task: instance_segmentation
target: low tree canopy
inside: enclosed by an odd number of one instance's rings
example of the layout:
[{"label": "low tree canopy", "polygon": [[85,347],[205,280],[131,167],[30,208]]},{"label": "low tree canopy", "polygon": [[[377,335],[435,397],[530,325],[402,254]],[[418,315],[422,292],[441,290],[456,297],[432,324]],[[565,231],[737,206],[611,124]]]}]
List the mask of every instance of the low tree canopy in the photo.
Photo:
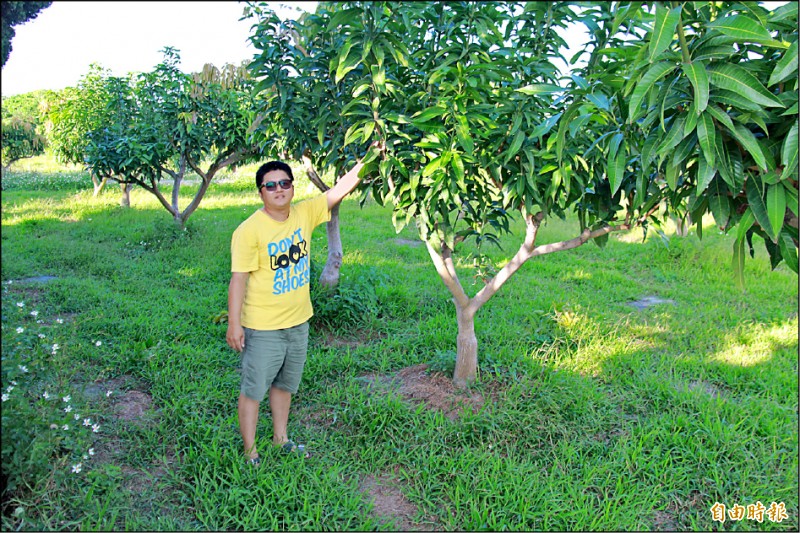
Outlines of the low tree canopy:
[{"label": "low tree canopy", "polygon": [[[187,74],[179,70],[180,57],[178,51],[169,47],[164,50],[164,61],[152,71],[123,78],[111,76],[95,66],[75,90],[65,91],[60,102],[52,106],[54,147],[68,161],[85,163],[95,175],[127,185],[138,185],[154,195],[180,226],[184,226],[187,219],[197,208],[214,176],[221,168],[238,163],[245,163],[260,157],[261,147],[250,140],[248,131],[255,118],[252,85],[245,66],[227,65],[220,69],[208,64],[201,73]],[[201,184],[188,206],[182,209],[178,204],[180,187],[187,170],[201,177]],[[162,192],[161,181],[165,176],[172,179],[172,195],[168,200]]]}]

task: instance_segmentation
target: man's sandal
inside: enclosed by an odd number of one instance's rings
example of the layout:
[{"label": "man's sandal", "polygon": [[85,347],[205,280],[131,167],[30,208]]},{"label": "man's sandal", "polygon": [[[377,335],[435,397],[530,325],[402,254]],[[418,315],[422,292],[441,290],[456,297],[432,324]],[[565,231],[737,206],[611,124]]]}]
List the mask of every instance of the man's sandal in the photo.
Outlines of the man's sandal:
[{"label": "man's sandal", "polygon": [[260,465],[260,457],[253,457],[255,458],[251,458],[246,461],[246,464],[253,466],[257,466]]},{"label": "man's sandal", "polygon": [[295,444],[293,441],[289,440],[281,446],[281,450],[283,454],[290,455],[295,454],[306,459],[310,458],[311,454],[305,450],[305,445],[301,444]]}]

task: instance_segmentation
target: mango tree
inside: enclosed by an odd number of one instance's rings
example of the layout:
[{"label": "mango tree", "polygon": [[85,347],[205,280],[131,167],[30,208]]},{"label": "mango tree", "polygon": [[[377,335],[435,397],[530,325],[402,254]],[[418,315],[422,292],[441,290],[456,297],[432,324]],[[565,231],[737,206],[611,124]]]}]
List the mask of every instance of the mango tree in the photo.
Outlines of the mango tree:
[{"label": "mango tree", "polygon": [[[659,222],[672,213],[689,211],[697,222],[708,208],[726,230],[738,225],[736,262],[740,264],[742,242],[760,231],[774,240],[768,246],[775,265],[782,258],[796,270],[796,128],[796,76],[791,64],[796,63],[796,6],[770,13],[761,8],[732,3],[665,5],[582,3],[579,16],[563,3],[380,3],[384,33],[404,35],[401,47],[354,22],[359,9],[376,11],[375,4],[341,6],[353,8],[337,30],[348,38],[331,70],[362,67],[370,87],[355,93],[347,111],[361,120],[349,140],[364,141],[371,135],[385,135],[388,149],[384,158],[365,167],[364,172],[378,171],[381,177],[369,186],[376,198],[392,202],[397,230],[414,220],[442,279],[454,299],[458,324],[455,384],[466,385],[477,377],[476,313],[529,258],[572,249],[591,241],[602,245],[610,233]],[[498,232],[507,232],[514,211],[526,222],[526,235],[517,253],[471,298],[465,291],[456,272],[454,256],[462,241],[494,242]],[[578,19],[588,27],[592,37],[584,49],[593,51],[585,70],[560,85],[553,62],[563,44],[554,30]],[[563,217],[575,212],[582,231],[570,240],[538,246],[535,240],[543,220],[552,215]],[[743,102],[742,96],[761,98],[757,106]],[[751,37],[751,21],[760,28],[757,40]],[[391,85],[395,93],[387,99],[383,85]],[[371,52],[352,58],[353,48]],[[709,87],[701,83],[704,68]]]},{"label": "mango tree", "polygon": [[[164,50],[165,60],[151,72],[129,77],[129,81],[110,77],[106,87],[111,95],[104,110],[108,123],[89,131],[85,157],[94,172],[126,184],[136,184],[153,194],[181,228],[196,209],[217,172],[225,167],[254,160],[261,156],[261,147],[250,140],[248,131],[255,119],[252,86],[246,68],[227,65],[221,70],[207,64],[202,73],[186,74],[178,69],[180,58],[177,50],[168,47]],[[201,179],[200,186],[188,205],[182,211],[179,205],[179,195],[181,184],[187,171],[194,171]],[[165,197],[160,182],[166,175],[172,179],[172,192],[170,200]]]},{"label": "mango tree", "polygon": [[[334,183],[349,170],[365,149],[347,145],[355,117],[346,114],[350,97],[363,74],[350,68],[331,68],[344,48],[350,47],[346,38],[337,31],[339,23],[348,12],[335,3],[322,2],[314,14],[306,13],[297,20],[281,20],[272,9],[265,5],[249,4],[244,15],[256,18],[251,43],[260,51],[249,65],[252,75],[260,80],[255,88],[264,96],[258,111],[264,117],[256,128],[256,135],[269,147],[273,157],[286,157],[295,161],[303,161],[308,178],[322,193],[330,188],[319,175],[332,173]],[[340,232],[339,205],[332,210],[327,227],[328,257],[319,280],[322,286],[333,288],[338,284],[343,255],[343,249]],[[370,10],[366,9],[361,14],[367,17]]]},{"label": "mango tree", "polygon": [[[611,230],[599,228],[568,241],[538,247],[535,242],[539,228],[546,215],[565,215],[581,196],[585,187],[576,174],[557,167],[549,139],[564,104],[552,96],[562,92],[554,62],[563,43],[556,31],[577,17],[571,7],[564,4],[451,2],[380,4],[382,32],[373,32],[352,23],[360,6],[356,5],[337,31],[347,35],[352,49],[370,50],[360,61],[366,80],[347,111],[358,118],[352,140],[361,141],[371,135],[384,135],[387,147],[387,155],[365,167],[364,172],[376,171],[381,176],[368,186],[378,201],[390,201],[394,207],[393,220],[398,231],[413,221],[444,284],[453,296],[458,324],[457,353],[453,382],[462,387],[477,378],[477,340],[473,326],[477,312],[527,260],[539,255],[572,248]],[[508,232],[515,212],[519,212],[526,224],[526,234],[517,254],[485,283],[475,295],[469,296],[458,278],[454,256],[466,240],[473,239],[479,244],[498,242],[499,234]],[[401,47],[385,35],[404,35]],[[353,60],[342,53],[336,69]]]},{"label": "mango tree", "polygon": [[[90,66],[88,73],[83,76],[75,87],[68,87],[50,96],[46,102],[47,128],[47,139],[52,150],[59,162],[86,165],[86,149],[88,145],[88,133],[108,123],[110,118],[106,116],[107,105],[111,96],[108,91],[110,71],[93,62]],[[95,197],[103,190],[107,182],[106,178],[101,179],[89,169],[93,184]]]},{"label": "mango tree", "polygon": [[42,105],[51,91],[37,91],[29,93],[2,98],[2,140],[0,144],[2,148],[2,171],[5,172],[12,163],[21,159],[33,157],[44,153],[47,143],[44,133],[44,122],[42,116]]}]

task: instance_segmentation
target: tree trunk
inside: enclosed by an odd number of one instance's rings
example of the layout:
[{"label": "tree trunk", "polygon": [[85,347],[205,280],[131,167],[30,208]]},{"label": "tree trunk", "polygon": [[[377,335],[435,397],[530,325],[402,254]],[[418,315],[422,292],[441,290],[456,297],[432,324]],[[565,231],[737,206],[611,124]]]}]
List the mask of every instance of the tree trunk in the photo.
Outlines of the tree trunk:
[{"label": "tree trunk", "polygon": [[[335,288],[338,284],[340,277],[340,269],[342,264],[343,252],[343,247],[340,234],[339,215],[340,204],[331,209],[331,217],[326,227],[328,243],[328,255],[325,266],[319,280],[321,286],[331,289]],[[313,166],[310,158],[307,153],[303,158],[307,175],[312,183],[322,192],[326,192],[329,188],[320,178]]]},{"label": "tree trunk", "polygon": [[456,387],[463,388],[475,381],[477,377],[478,347],[477,338],[475,334],[474,325],[475,312],[470,305],[463,307],[459,304],[457,300],[454,300],[456,308],[458,329],[456,362],[453,377],[453,381]]},{"label": "tree trunk", "polygon": [[675,218],[676,228],[676,235],[683,237],[686,237],[690,228],[692,224],[691,216],[688,212],[683,218]]},{"label": "tree trunk", "polygon": [[321,286],[331,289],[336,287],[339,281],[343,255],[343,248],[340,234],[339,215],[339,204],[331,210],[331,217],[326,226],[328,246],[328,254],[325,266],[320,276],[320,282]]},{"label": "tree trunk", "polygon": [[107,177],[102,178],[102,180],[98,180],[96,174],[91,174],[91,178],[93,183],[93,187],[94,191],[93,196],[96,197],[103,191],[107,182]]},{"label": "tree trunk", "polygon": [[119,183],[122,191],[122,196],[119,204],[123,207],[130,207],[130,193],[131,185],[127,183]]}]

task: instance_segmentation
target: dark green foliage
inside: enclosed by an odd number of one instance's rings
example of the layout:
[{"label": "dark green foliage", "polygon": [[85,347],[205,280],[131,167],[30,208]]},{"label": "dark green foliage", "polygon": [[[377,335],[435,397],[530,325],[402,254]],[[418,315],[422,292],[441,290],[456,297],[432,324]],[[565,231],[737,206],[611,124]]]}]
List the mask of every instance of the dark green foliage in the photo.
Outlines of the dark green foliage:
[{"label": "dark green foliage", "polygon": [[51,5],[51,1],[44,2],[36,1],[2,1],[2,67],[6,63],[12,50],[12,40],[15,34],[14,26],[25,23],[27,21],[36,18],[40,11]]}]

